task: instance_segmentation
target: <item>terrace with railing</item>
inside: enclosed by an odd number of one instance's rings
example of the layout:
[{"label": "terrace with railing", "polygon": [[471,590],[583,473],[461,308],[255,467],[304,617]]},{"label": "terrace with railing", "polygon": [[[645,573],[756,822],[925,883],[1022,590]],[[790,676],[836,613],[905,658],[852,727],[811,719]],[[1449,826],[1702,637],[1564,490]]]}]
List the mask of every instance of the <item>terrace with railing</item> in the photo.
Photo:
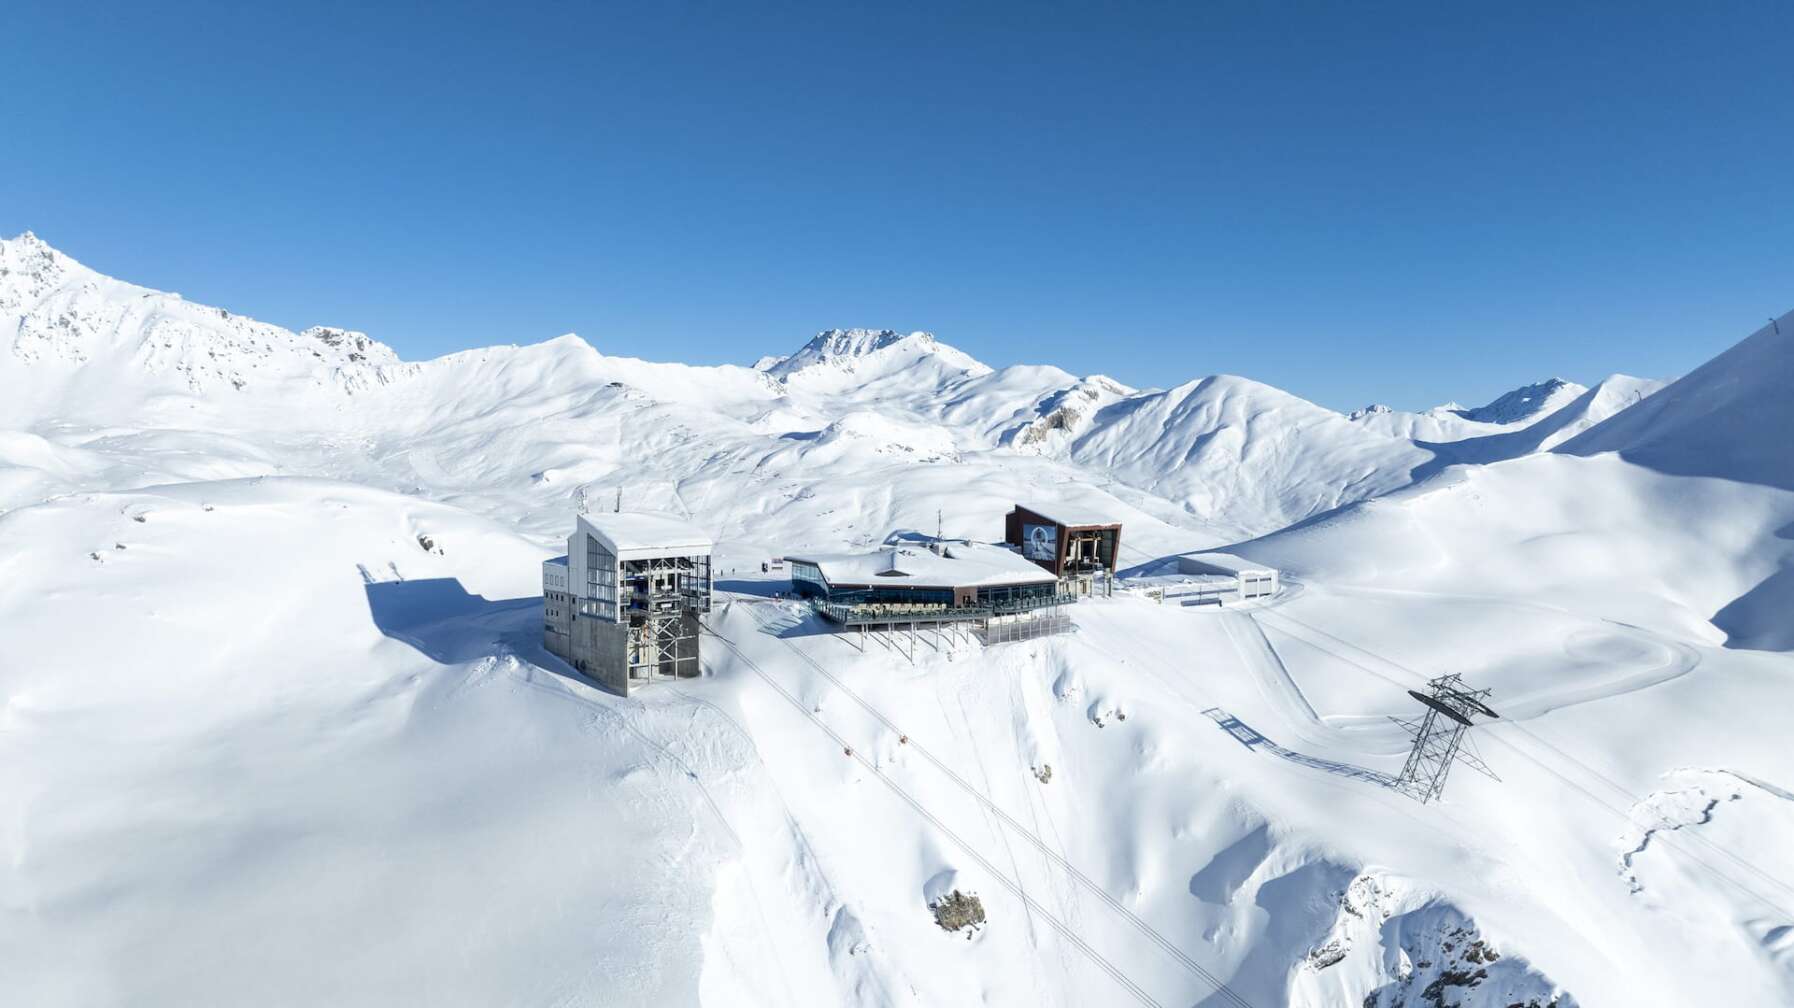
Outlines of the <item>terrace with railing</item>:
[{"label": "terrace with railing", "polygon": [[998,616],[1018,615],[1056,607],[1076,601],[1075,595],[1055,594],[970,606],[954,606],[942,603],[869,602],[855,603],[832,602],[821,598],[811,599],[811,606],[816,613],[833,622],[849,626],[918,624],[979,621]]}]

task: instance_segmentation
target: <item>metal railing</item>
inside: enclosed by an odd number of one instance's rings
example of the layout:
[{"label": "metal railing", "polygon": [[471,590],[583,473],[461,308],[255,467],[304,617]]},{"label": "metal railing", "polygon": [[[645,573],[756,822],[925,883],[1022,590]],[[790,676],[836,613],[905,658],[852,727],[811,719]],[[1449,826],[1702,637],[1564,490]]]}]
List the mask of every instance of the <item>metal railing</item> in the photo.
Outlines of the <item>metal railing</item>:
[{"label": "metal railing", "polygon": [[812,598],[811,607],[820,615],[835,622],[850,625],[871,624],[947,622],[988,618],[992,611],[985,607],[959,607],[896,603],[870,603],[842,604]]},{"label": "metal railing", "polygon": [[818,599],[810,599],[811,608],[823,617],[844,625],[947,622],[987,619],[995,616],[1016,615],[1075,602],[1077,597],[1070,595],[1056,595],[1045,598],[1011,600],[980,606],[958,607],[941,604],[901,603],[839,603]]},{"label": "metal railing", "polygon": [[1006,600],[991,604],[988,608],[996,615],[1008,615],[1075,603],[1079,598],[1073,593],[1057,593],[1051,596]]}]

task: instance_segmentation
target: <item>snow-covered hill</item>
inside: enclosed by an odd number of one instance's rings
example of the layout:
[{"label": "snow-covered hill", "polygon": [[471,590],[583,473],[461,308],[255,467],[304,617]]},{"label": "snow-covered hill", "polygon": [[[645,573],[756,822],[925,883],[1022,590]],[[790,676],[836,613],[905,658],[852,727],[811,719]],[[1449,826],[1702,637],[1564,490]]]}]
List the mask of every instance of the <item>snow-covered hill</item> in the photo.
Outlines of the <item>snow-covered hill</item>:
[{"label": "snow-covered hill", "polygon": [[1352,412],[1347,418],[1369,429],[1392,436],[1427,442],[1443,443],[1511,431],[1528,425],[1563,408],[1588,390],[1583,386],[1557,377],[1509,391],[1483,407],[1473,409],[1450,403],[1417,413],[1396,410],[1377,404]]},{"label": "snow-covered hill", "polygon": [[1786,438],[1794,426],[1794,315],[1790,312],[1631,410],[1616,415],[1561,446],[1562,452],[1581,455],[1612,451],[1631,461],[1664,473],[1720,477],[1794,490],[1794,455]]},{"label": "snow-covered hill", "polygon": [[[314,327],[297,334],[219,309],[189,303],[178,296],[129,285],[94,272],[28,233],[0,244],[0,336],[10,349],[7,374],[34,395],[9,397],[12,408],[48,405],[84,394],[99,397],[105,394],[83,365],[128,362],[133,380],[112,394],[148,394],[176,388],[201,396],[253,388],[290,394],[294,386],[327,388],[347,394],[382,386],[416,372],[389,349],[363,334],[330,327]],[[33,365],[25,382],[19,364]]]},{"label": "snow-covered hill", "polygon": [[1167,391],[1130,395],[1097,411],[1084,433],[1068,443],[1062,455],[1085,471],[1109,473],[1119,480],[1178,502],[1200,520],[1250,528],[1236,516],[1249,515],[1276,527],[1407,484],[1411,471],[1431,457],[1408,441],[1363,432],[1335,413],[1260,383],[1231,376],[1218,376],[1180,385]]},{"label": "snow-covered hill", "polygon": [[1591,388],[1557,378],[1512,390],[1483,407],[1468,410],[1450,403],[1421,413],[1396,412],[1385,406],[1374,406],[1353,412],[1347,418],[1365,428],[1423,444],[1451,461],[1493,462],[1551,448],[1641,400],[1663,387],[1665,382],[1615,374]]},{"label": "snow-covered hill", "polygon": [[[1402,441],[1357,430],[1321,408],[1258,383],[1220,377],[1158,393],[1036,365],[994,370],[927,334],[872,330],[827,330],[790,355],[749,368],[688,366],[604,355],[573,335],[531,346],[492,347],[411,365],[366,336],[323,327],[294,332],[102,277],[30,235],[0,243],[0,334],[12,351],[0,356],[0,380],[24,392],[0,406],[0,422],[30,441],[11,455],[20,468],[0,508],[89,485],[68,475],[103,467],[138,485],[185,477],[200,457],[219,474],[297,473],[335,476],[459,501],[512,521],[523,497],[523,527],[540,532],[560,522],[575,495],[625,495],[642,505],[699,513],[732,536],[754,527],[769,502],[710,492],[720,469],[749,467],[785,479],[776,496],[809,500],[835,485],[890,487],[908,506],[889,507],[875,526],[928,527],[946,489],[972,483],[1002,494],[1041,481],[1160,522],[1156,532],[1189,547],[1252,535],[1403,484],[1429,453]],[[875,417],[888,436],[856,437],[853,451],[823,433],[857,413]],[[143,445],[142,428],[155,428],[157,446]],[[872,420],[848,421],[864,434]]]},{"label": "snow-covered hill", "polygon": [[[954,1005],[1457,1006],[1774,1005],[1794,997],[1794,767],[1778,720],[1794,695],[1786,622],[1794,513],[1785,393],[1791,346],[1773,327],[1658,393],[1632,379],[1511,398],[1450,444],[1344,417],[1254,381],[1222,376],[1149,391],[1035,364],[993,370],[924,334],[836,330],[756,367],[698,367],[609,356],[574,336],[405,364],[372,340],[333,330],[294,333],[100,277],[28,235],[0,253],[0,916],[0,974],[19,1003]],[[914,529],[988,539],[1016,500],[1102,510],[1127,523],[1125,563],[1157,570],[1172,553],[1234,540],[1292,576],[1269,604],[1185,609],[1132,594],[1075,605],[1075,634],[1017,644],[857,650],[759,578],[769,553],[865,546]],[[620,700],[541,651],[539,570],[579,506],[607,507],[686,512],[717,532],[722,580],[699,679]],[[1420,806],[1387,786],[1402,764],[1410,689],[1447,670],[1492,688],[1503,718],[1470,736],[1500,781],[1458,768],[1443,804]],[[929,905],[954,891],[980,898],[982,927],[944,931]]]}]

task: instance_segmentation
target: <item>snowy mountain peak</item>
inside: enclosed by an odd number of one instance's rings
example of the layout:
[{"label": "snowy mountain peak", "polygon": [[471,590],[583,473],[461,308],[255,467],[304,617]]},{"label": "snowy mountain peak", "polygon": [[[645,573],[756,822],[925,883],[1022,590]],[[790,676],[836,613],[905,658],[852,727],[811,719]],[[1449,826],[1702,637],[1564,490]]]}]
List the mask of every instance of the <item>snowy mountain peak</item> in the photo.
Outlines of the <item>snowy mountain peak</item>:
[{"label": "snowy mountain peak", "polygon": [[852,328],[824,330],[790,356],[764,367],[764,372],[784,383],[801,374],[809,381],[822,374],[833,376],[849,375],[864,379],[874,378],[924,362],[931,362],[940,366],[944,372],[978,376],[990,373],[991,369],[956,348],[940,342],[930,333],[918,331],[905,334],[894,330]]},{"label": "snowy mountain peak", "polygon": [[55,255],[60,254],[31,231],[27,230],[10,239],[0,239],[0,258],[5,258],[11,255],[24,255],[28,254],[45,255]]},{"label": "snowy mountain peak", "polygon": [[41,240],[31,230],[11,239],[0,239],[0,314],[11,314],[27,303],[33,303],[66,280],[71,270],[80,268],[79,264]]},{"label": "snowy mountain peak", "polygon": [[862,357],[906,339],[913,339],[921,343],[931,345],[936,343],[932,334],[920,331],[904,334],[888,329],[849,328],[824,330],[811,340],[799,353],[811,352],[823,357]]},{"label": "snowy mountain peak", "polygon": [[1355,410],[1348,414],[1347,419],[1357,421],[1375,414],[1389,414],[1394,412],[1391,406],[1383,404],[1372,404],[1365,407]]},{"label": "snowy mountain peak", "polygon": [[1458,407],[1454,404],[1439,408],[1463,419],[1487,424],[1509,424],[1540,415],[1549,408],[1562,405],[1587,391],[1587,387],[1556,377],[1521,387],[1502,395],[1483,407],[1472,409]]},{"label": "snowy mountain peak", "polygon": [[29,232],[0,242],[0,333],[10,337],[11,360],[25,366],[54,369],[35,373],[30,383],[42,394],[52,395],[54,379],[74,380],[81,375],[96,388],[121,389],[140,384],[125,375],[147,376],[165,392],[170,384],[189,393],[229,392],[280,385],[295,385],[349,392],[385,384],[414,369],[387,347],[362,333],[331,327],[314,327],[298,333],[218,308],[188,302],[178,294],[153,290],[113,279],[86,267]]},{"label": "snowy mountain peak", "polygon": [[402,364],[395,351],[361,332],[326,326],[314,326],[301,331],[297,336],[302,340],[309,338],[334,351],[340,352],[345,362],[397,365]]}]

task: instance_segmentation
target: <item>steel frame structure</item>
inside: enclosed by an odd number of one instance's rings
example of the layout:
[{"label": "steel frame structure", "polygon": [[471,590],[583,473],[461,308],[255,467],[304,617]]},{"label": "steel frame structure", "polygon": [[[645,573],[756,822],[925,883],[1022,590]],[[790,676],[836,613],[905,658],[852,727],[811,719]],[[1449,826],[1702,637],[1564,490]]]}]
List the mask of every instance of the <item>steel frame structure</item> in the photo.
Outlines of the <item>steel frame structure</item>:
[{"label": "steel frame structure", "polygon": [[1452,765],[1461,758],[1487,773],[1487,767],[1463,750],[1465,735],[1473,725],[1472,715],[1496,716],[1484,701],[1493,691],[1468,689],[1460,675],[1455,673],[1428,680],[1428,694],[1410,692],[1428,708],[1419,722],[1410,725],[1415,742],[1394,787],[1424,804],[1441,798]]},{"label": "steel frame structure", "polygon": [[[623,602],[623,616],[629,623],[625,664],[629,680],[648,682],[699,676],[697,619],[693,618],[687,626],[687,614],[709,612],[710,564],[708,556],[679,556],[622,561],[620,572],[619,595]],[[646,579],[645,590],[635,590],[636,582]]]}]

